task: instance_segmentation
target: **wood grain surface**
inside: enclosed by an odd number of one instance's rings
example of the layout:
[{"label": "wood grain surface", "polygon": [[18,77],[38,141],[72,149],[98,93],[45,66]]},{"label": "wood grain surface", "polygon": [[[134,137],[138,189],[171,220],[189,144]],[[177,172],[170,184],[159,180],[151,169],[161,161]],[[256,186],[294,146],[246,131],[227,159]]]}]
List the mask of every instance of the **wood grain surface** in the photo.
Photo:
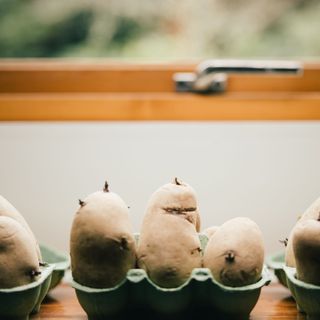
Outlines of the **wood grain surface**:
[{"label": "wood grain surface", "polygon": [[167,121],[196,121],[289,120],[320,120],[320,63],[306,63],[303,74],[297,76],[264,74],[260,75],[243,74],[245,75],[229,74],[227,91],[223,94],[205,95],[175,92],[173,77],[175,72],[190,71],[195,69],[196,63],[164,64],[138,64],[119,62],[82,62],[58,60],[30,60],[0,60],[0,121]]},{"label": "wood grain surface", "polygon": [[[8,60],[0,59],[0,93],[16,93],[20,92],[29,93],[44,92],[48,93],[93,92],[114,92],[174,92],[173,74],[177,72],[191,72],[195,70],[197,63],[133,63],[121,61],[104,60],[80,61],[75,59],[71,60],[47,59],[24,59]],[[320,62],[315,63],[305,62],[304,67],[304,72],[300,75],[266,74],[228,74],[228,92],[312,92],[320,90]]]},{"label": "wood grain surface", "polygon": [[[288,320],[297,319],[302,320],[307,318],[302,314],[297,311],[295,303],[290,294],[289,290],[285,288],[277,283],[273,283],[268,286],[263,288],[262,289],[260,297],[250,316],[250,320],[262,320],[271,319]],[[32,320],[39,319],[43,320],[46,319],[79,319],[77,320],[87,319],[87,317],[77,300],[74,289],[65,284],[60,285],[51,292],[49,297],[44,301],[41,307],[40,313],[31,317]]]},{"label": "wood grain surface", "polygon": [[154,93],[106,94],[96,94],[0,94],[0,121],[159,121],[163,120],[168,121],[192,121],[259,120],[320,120],[320,93],[294,93],[288,94],[284,93],[272,94],[264,93],[258,94],[230,93],[219,96],[201,96],[190,94],[168,93],[158,94]]}]

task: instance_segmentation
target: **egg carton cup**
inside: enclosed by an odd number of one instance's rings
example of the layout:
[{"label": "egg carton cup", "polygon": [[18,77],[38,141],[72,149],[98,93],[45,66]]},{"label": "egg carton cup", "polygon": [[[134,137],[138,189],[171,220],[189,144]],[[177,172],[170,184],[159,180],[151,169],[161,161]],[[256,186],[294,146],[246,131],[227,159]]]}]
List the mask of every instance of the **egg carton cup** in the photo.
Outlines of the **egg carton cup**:
[{"label": "egg carton cup", "polygon": [[[116,287],[99,289],[87,287],[80,284],[71,279],[71,284],[75,289],[78,300],[90,320],[95,320],[106,319],[107,317],[118,318],[137,316],[141,318],[150,318],[154,319],[168,317],[191,319],[200,316],[206,316],[209,312],[215,315],[228,316],[228,318],[241,319],[248,319],[250,313],[256,304],[258,300],[262,287],[270,283],[271,277],[265,265],[264,266],[261,279],[256,283],[247,286],[239,287],[231,287],[225,286],[216,281],[212,275],[210,270],[206,268],[195,268],[190,277],[185,283],[178,287],[174,288],[163,288],[158,286],[150,279],[145,271],[141,269],[133,269],[129,270],[125,279]],[[200,234],[199,237],[203,249],[208,241],[206,236]],[[135,239],[138,241],[138,234]]]},{"label": "egg carton cup", "polygon": [[267,267],[273,270],[275,275],[276,276],[278,280],[283,286],[288,287],[287,282],[287,277],[284,269],[285,261],[285,253],[283,251],[270,255],[266,258],[266,263]]},{"label": "egg carton cup", "polygon": [[298,311],[306,314],[307,319],[313,320],[314,319],[320,319],[320,286],[313,285],[297,279],[296,276],[296,268],[285,266],[285,256],[284,252],[280,252],[275,254],[271,255],[266,259],[266,263],[269,268],[274,270],[275,274],[279,280],[279,282],[285,286],[289,289],[291,294],[295,300]]},{"label": "egg carton cup", "polygon": [[47,263],[54,265],[54,269],[53,269],[49,291],[53,289],[59,284],[60,284],[66,272],[70,267],[70,260],[69,256],[60,251],[53,248],[44,244],[40,244],[40,249],[43,260]]},{"label": "egg carton cup", "polygon": [[283,266],[284,271],[286,275],[287,279],[288,288],[290,289],[291,293],[295,300],[297,305],[297,309],[301,312],[306,314],[308,319],[313,320],[320,319],[320,286],[315,285],[307,283],[296,278],[296,268],[286,267],[288,266]]},{"label": "egg carton cup", "polygon": [[258,300],[260,293],[262,287],[270,283],[271,279],[266,267],[263,271],[262,277],[257,283],[241,287],[227,287],[217,282],[213,277],[209,269],[205,268],[195,268],[187,282],[176,288],[161,288],[152,282],[145,271],[141,269],[133,269],[129,270],[126,279],[116,287],[103,289],[97,289],[84,286],[72,280],[72,286],[76,289],[76,294],[80,304],[87,314],[90,320],[98,320],[113,316],[126,316],[135,314],[171,316],[205,314],[210,310],[215,314],[226,315],[230,318],[240,319],[242,318],[247,319]]},{"label": "egg carton cup", "polygon": [[30,315],[38,312],[41,304],[48,291],[50,286],[52,273],[54,269],[53,265],[49,264],[41,268],[41,274],[38,280],[29,284],[8,289],[0,289],[0,319],[13,320],[28,320]]}]

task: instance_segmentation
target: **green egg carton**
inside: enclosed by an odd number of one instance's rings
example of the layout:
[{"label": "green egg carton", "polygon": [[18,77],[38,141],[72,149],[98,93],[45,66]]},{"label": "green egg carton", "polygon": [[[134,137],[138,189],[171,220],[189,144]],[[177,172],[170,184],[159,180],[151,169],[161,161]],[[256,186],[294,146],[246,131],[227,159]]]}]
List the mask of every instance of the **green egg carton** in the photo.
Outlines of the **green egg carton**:
[{"label": "green egg carton", "polygon": [[[264,267],[262,277],[257,283],[241,287],[227,287],[217,282],[213,277],[209,269],[205,268],[195,268],[187,282],[176,288],[163,288],[158,286],[151,281],[145,271],[141,269],[133,269],[129,270],[125,279],[118,285],[112,288],[99,289],[87,287],[78,283],[73,280],[72,285],[75,289],[78,300],[90,320],[96,320],[105,319],[109,317],[116,318],[114,317],[122,318],[130,316],[137,316],[144,318],[150,318],[154,319],[166,317],[182,318],[187,319],[207,315],[209,311],[216,316],[220,315],[235,319],[248,318],[250,313],[257,302],[260,294],[261,288],[265,285],[269,284],[271,280],[270,275],[266,267]],[[200,234],[199,237],[203,249],[208,241],[206,236]],[[137,234],[135,239],[138,240]]]},{"label": "green egg carton", "polygon": [[237,288],[224,286],[217,282],[213,277],[209,269],[203,268],[196,268],[187,282],[176,288],[162,288],[154,284],[148,277],[145,271],[141,269],[133,269],[129,270],[126,279],[116,287],[105,289],[97,289],[84,286],[72,280],[72,286],[76,289],[76,294],[80,304],[87,314],[90,320],[98,320],[116,316],[123,317],[142,313],[145,316],[155,317],[160,316],[170,316],[187,318],[192,315],[207,314],[208,310],[214,314],[236,319],[248,319],[250,313],[257,302],[260,294],[261,288],[265,285],[269,284],[271,280],[268,271],[264,268],[262,278],[255,284]]},{"label": "green egg carton", "polygon": [[288,287],[287,282],[287,278],[286,274],[284,270],[285,260],[285,253],[283,252],[279,252],[272,255],[269,255],[266,260],[266,264],[269,268],[273,270],[275,274],[279,281],[283,286]]},{"label": "green egg carton", "polygon": [[306,313],[308,319],[313,320],[320,319],[320,286],[315,285],[304,282],[296,278],[296,268],[292,268],[290,267],[284,266],[284,270],[286,274],[287,278],[287,283],[290,290],[296,302],[298,310],[303,313]]},{"label": "green egg carton", "polygon": [[70,268],[70,261],[69,256],[63,253],[44,244],[40,244],[40,249],[43,261],[50,264],[54,265],[54,269],[53,271],[50,285],[49,290],[51,290],[57,286],[61,281],[65,274],[66,270]]},{"label": "green egg carton", "polygon": [[43,300],[49,289],[52,274],[54,266],[52,265],[47,265],[41,268],[41,274],[40,278],[36,281],[32,283],[25,285],[8,289],[0,289],[0,319],[15,320],[28,320],[30,315],[38,312],[41,304]]}]

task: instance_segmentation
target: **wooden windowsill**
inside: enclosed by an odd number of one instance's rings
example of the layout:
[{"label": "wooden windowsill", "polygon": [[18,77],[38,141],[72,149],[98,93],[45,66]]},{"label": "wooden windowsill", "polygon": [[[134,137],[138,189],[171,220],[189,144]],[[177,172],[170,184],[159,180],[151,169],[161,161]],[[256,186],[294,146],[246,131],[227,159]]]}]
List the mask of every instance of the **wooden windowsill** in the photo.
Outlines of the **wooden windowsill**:
[{"label": "wooden windowsill", "polygon": [[128,93],[124,94],[17,94],[13,95],[7,94],[0,95],[0,120],[5,121],[83,121],[87,120],[98,121],[145,121],[168,120],[204,121],[213,120],[320,120],[320,93],[286,93],[270,94],[266,93],[260,94],[228,94],[219,96],[196,96],[192,94],[180,94],[176,93],[156,94],[149,93],[139,94]]},{"label": "wooden windowsill", "polygon": [[296,76],[264,75],[242,75],[230,74],[227,91],[222,94],[206,96],[187,93],[176,93],[174,89],[173,76],[174,72],[193,71],[197,64],[138,64],[115,62],[75,62],[55,60],[0,60],[0,121],[128,121],[185,120],[189,121],[244,120],[320,120],[320,63],[305,64],[305,69],[302,75]]}]

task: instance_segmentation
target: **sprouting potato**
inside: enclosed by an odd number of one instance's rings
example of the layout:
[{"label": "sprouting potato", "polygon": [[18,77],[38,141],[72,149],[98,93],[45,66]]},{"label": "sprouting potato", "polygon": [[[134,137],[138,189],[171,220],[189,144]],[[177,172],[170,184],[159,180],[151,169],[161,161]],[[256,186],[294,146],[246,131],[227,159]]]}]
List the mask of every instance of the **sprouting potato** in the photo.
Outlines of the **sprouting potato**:
[{"label": "sprouting potato", "polygon": [[219,226],[213,226],[206,228],[202,233],[208,237],[206,238],[210,239],[219,228]]},{"label": "sprouting potato", "polygon": [[286,240],[285,259],[285,264],[290,267],[296,267],[296,263],[294,254],[293,249],[293,242],[292,238],[293,234],[293,230],[295,226],[304,221],[309,219],[316,220],[317,220],[320,214],[320,197],[314,201],[298,219],[298,220],[295,225],[291,231],[287,241]]},{"label": "sprouting potato", "polygon": [[248,285],[257,282],[261,277],[264,259],[264,248],[262,234],[257,224],[248,218],[243,217],[239,217],[230,220],[221,225],[215,233],[211,236],[204,252],[203,263],[204,267],[209,268],[217,281],[227,286],[236,287]]},{"label": "sprouting potato", "polygon": [[319,218],[320,212],[320,197],[319,197],[310,205],[302,215],[300,220],[312,219],[316,220]]},{"label": "sprouting potato", "polygon": [[27,231],[31,236],[33,240],[34,244],[36,248],[39,262],[43,261],[42,260],[40,248],[35,236],[28,224],[24,218],[16,208],[6,199],[2,196],[0,194],[0,216],[7,216],[12,218],[21,224]]},{"label": "sprouting potato", "polygon": [[146,271],[150,279],[159,286],[169,288],[178,287],[188,280],[193,269],[202,266],[202,262],[201,247],[197,231],[200,227],[200,220],[194,191],[190,186],[175,179],[173,183],[165,185],[157,190],[151,197],[148,203],[141,229],[137,252],[138,258],[138,266]]},{"label": "sprouting potato", "polygon": [[319,220],[311,219],[304,220],[299,223],[293,228],[292,235],[292,242],[296,265],[297,278],[302,281],[316,285],[320,285],[320,276],[319,272],[320,266],[320,216]]},{"label": "sprouting potato", "polygon": [[[292,238],[292,232],[294,228],[293,228],[290,233],[288,238],[282,241],[284,242],[286,247],[285,250],[285,264],[290,267],[295,267],[296,265],[293,249]],[[296,226],[298,223],[298,222],[294,225]]]},{"label": "sprouting potato", "polygon": [[[149,206],[151,209],[151,206],[156,209],[160,208],[162,212],[178,216],[179,217],[188,221],[195,226],[197,232],[200,232],[201,221],[198,207],[197,203],[196,194],[193,188],[185,182],[181,181],[176,177],[173,182],[166,184],[162,186],[152,194],[151,198],[149,202]],[[149,210],[146,214],[153,214],[153,210]]]},{"label": "sprouting potato", "polygon": [[79,201],[80,207],[75,216],[72,226],[70,240],[70,248],[72,273],[74,280],[83,285],[96,288],[107,288],[115,286],[121,282],[126,276],[127,272],[130,268],[134,268],[136,260],[135,242],[129,217],[129,211],[127,206],[124,202],[116,193],[110,192],[106,183],[103,191],[98,191]]},{"label": "sprouting potato", "polygon": [[36,280],[40,274],[39,263],[36,249],[33,244],[33,239],[28,231],[17,221],[7,216],[0,216],[0,289],[15,287],[28,284]]}]

